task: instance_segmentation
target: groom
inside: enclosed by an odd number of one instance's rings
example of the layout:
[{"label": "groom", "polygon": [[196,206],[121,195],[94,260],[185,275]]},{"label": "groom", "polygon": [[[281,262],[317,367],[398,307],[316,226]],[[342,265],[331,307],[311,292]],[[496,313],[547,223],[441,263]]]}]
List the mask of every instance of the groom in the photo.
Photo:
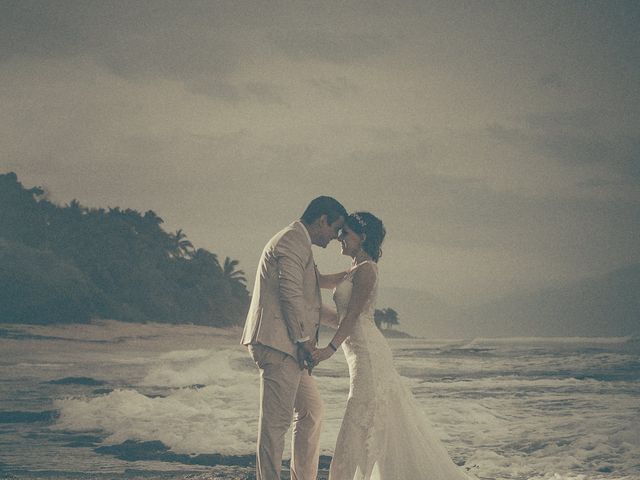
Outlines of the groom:
[{"label": "groom", "polygon": [[291,463],[291,480],[315,480],[318,468],[319,444],[323,407],[314,378],[304,371],[305,362],[310,356],[316,345],[322,305],[316,268],[311,245],[326,247],[331,240],[336,239],[347,215],[345,208],[332,197],[320,196],[311,201],[299,221],[294,222],[276,234],[266,245],[261,255],[255,281],[252,298],[241,342],[247,346],[260,371],[260,409],[257,448],[257,480],[279,480],[284,446],[284,436],[294,418]]}]

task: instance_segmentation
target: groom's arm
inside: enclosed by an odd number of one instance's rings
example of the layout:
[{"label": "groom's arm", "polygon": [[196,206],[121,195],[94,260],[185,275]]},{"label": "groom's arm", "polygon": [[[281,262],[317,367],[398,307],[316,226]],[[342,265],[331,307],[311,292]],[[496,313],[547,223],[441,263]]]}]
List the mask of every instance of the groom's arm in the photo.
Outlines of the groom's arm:
[{"label": "groom's arm", "polygon": [[306,313],[306,307],[303,288],[305,266],[309,260],[310,248],[308,252],[297,238],[291,233],[282,237],[275,249],[279,283],[279,295],[281,310],[292,342],[299,343],[310,339],[310,332],[305,332],[303,323]]},{"label": "groom's arm", "polygon": [[320,317],[320,323],[325,325],[334,329],[338,329],[339,326],[337,314],[336,310],[324,304],[321,306]]}]

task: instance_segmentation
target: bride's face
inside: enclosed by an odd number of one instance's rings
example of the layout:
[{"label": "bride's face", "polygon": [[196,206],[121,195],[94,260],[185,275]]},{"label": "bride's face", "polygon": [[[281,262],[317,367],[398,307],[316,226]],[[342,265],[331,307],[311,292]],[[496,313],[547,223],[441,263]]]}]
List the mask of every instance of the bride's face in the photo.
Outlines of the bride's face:
[{"label": "bride's face", "polygon": [[342,228],[341,232],[338,238],[341,244],[341,254],[354,257],[358,251],[359,253],[361,246],[362,238],[352,230],[351,230],[346,223]]}]

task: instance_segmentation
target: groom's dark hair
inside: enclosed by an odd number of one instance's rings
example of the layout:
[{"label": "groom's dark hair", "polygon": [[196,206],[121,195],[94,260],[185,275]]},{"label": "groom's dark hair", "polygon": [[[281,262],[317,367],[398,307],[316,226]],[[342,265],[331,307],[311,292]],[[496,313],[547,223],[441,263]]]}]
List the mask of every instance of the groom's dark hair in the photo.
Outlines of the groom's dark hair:
[{"label": "groom's dark hair", "polygon": [[334,198],[327,196],[319,196],[311,201],[302,215],[301,220],[308,225],[312,223],[317,219],[323,215],[327,215],[327,222],[330,224],[338,220],[340,216],[346,218],[348,214],[345,208]]}]

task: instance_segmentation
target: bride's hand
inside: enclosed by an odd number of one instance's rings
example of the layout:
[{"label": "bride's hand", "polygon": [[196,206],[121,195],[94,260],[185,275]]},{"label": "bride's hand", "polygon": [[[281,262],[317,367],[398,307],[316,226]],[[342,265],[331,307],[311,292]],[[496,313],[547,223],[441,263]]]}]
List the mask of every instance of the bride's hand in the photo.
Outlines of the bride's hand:
[{"label": "bride's hand", "polygon": [[314,365],[318,365],[321,361],[327,360],[329,358],[333,355],[334,351],[331,347],[328,346],[323,348],[315,350],[312,354]]}]

